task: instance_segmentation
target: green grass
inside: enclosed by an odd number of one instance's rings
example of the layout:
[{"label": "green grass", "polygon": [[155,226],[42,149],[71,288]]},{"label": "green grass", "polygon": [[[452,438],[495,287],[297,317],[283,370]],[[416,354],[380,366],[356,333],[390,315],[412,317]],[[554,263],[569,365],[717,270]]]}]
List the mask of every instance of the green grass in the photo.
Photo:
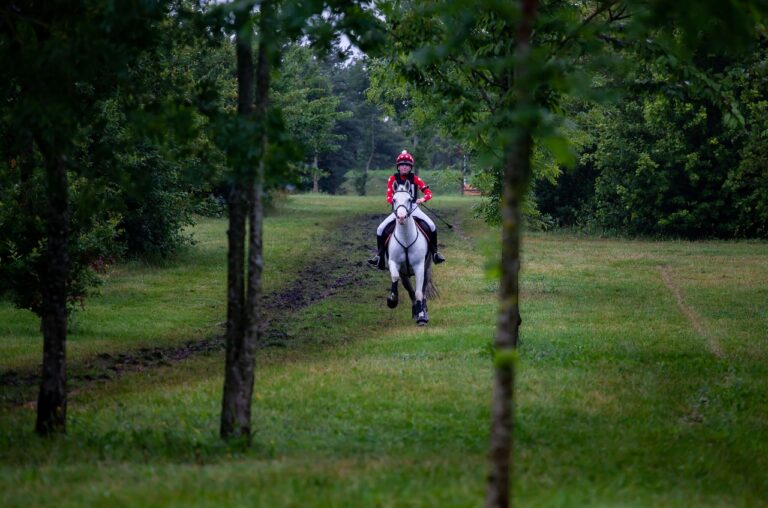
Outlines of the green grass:
[{"label": "green grass", "polygon": [[[0,408],[0,506],[478,506],[483,500],[492,370],[489,351],[496,320],[496,284],[485,276],[486,254],[498,240],[471,217],[470,200],[456,197],[438,201],[457,226],[455,234],[440,230],[449,262],[434,269],[442,297],[430,303],[429,327],[415,328],[405,306],[390,312],[384,300],[389,285],[384,275],[370,271],[362,284],[300,311],[287,327],[290,347],[261,351],[254,400],[255,437],[252,448],[223,444],[217,437],[223,366],[223,355],[206,356],[84,387],[71,395],[68,434],[48,441],[33,435],[34,407]],[[765,506],[768,495],[768,425],[764,416],[768,401],[768,254],[765,243],[661,242],[594,239],[559,234],[531,234],[525,238],[522,289],[523,326],[517,404],[515,495],[520,506]],[[169,327],[181,308],[200,331],[223,320],[223,301],[214,312],[189,304],[201,295],[187,293],[173,306],[157,303],[181,281],[190,287],[217,286],[205,277],[217,273],[222,286],[210,289],[223,297],[224,222],[204,221],[195,230],[200,242],[178,261],[160,269],[137,265],[120,267],[89,306],[104,306],[99,326],[111,331],[120,292],[144,290],[134,298],[153,311],[154,321],[118,334],[114,347],[129,347],[146,336],[140,327]],[[284,287],[297,267],[307,262],[319,236],[334,237],[330,225],[347,213],[385,213],[378,199],[298,195],[267,223],[267,287]],[[665,269],[704,333],[697,332],[661,275]],[[2,367],[38,360],[29,350],[8,360],[3,349]],[[153,344],[174,342],[174,333],[155,334]],[[92,315],[86,309],[76,326],[83,329]],[[82,336],[96,348],[109,346]]]},{"label": "green grass", "polygon": [[[162,344],[174,344],[208,337],[220,333],[225,314],[226,282],[226,219],[199,218],[193,232],[194,246],[185,250],[175,259],[160,266],[134,262],[116,267],[109,274],[103,286],[97,288],[98,297],[88,299],[84,309],[78,310],[71,316],[68,340],[68,357],[73,360],[88,358],[104,352],[117,352]],[[285,286],[292,281],[291,275],[309,260],[311,249],[340,216],[339,211],[325,205],[329,201],[325,195],[295,200],[289,210],[279,209],[266,222],[264,239],[265,261],[270,268],[264,273],[264,291],[269,292]],[[15,309],[10,303],[0,301],[0,356],[3,368],[23,369],[38,365],[42,352],[42,342],[39,338],[39,321],[32,312]],[[368,210],[372,213],[381,209],[364,200],[355,205],[363,212]]]}]

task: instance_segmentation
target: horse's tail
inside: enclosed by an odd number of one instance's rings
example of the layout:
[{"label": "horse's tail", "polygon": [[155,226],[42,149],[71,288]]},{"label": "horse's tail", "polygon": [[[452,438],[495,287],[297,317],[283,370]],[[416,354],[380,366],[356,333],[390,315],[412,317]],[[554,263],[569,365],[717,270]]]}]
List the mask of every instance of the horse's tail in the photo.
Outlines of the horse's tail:
[{"label": "horse's tail", "polygon": [[426,260],[425,267],[424,286],[423,291],[425,298],[430,299],[438,298],[440,296],[437,288],[433,281],[432,272],[432,257],[429,253]]}]

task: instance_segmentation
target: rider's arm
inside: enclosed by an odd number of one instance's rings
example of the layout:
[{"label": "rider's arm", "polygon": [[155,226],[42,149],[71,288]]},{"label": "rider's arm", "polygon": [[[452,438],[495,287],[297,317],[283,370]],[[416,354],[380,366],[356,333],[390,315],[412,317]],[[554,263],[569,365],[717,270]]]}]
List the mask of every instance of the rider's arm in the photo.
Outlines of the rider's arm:
[{"label": "rider's arm", "polygon": [[419,188],[423,194],[423,202],[429,201],[432,197],[431,191],[424,181],[418,176],[414,175],[414,182]]},{"label": "rider's arm", "polygon": [[395,180],[395,176],[391,174],[387,183],[387,193],[386,197],[389,204],[392,204],[393,201],[394,191],[393,185]]}]

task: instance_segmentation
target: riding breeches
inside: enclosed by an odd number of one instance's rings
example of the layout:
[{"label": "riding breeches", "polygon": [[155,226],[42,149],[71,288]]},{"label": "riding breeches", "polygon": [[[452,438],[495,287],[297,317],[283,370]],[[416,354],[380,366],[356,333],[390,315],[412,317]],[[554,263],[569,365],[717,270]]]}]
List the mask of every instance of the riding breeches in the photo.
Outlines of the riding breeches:
[{"label": "riding breeches", "polygon": [[[436,231],[436,226],[432,220],[423,212],[417,207],[413,211],[411,215],[424,221],[429,225],[431,231]],[[381,222],[377,229],[377,235],[382,235],[387,225],[392,221],[396,219],[395,213],[393,212]]]}]

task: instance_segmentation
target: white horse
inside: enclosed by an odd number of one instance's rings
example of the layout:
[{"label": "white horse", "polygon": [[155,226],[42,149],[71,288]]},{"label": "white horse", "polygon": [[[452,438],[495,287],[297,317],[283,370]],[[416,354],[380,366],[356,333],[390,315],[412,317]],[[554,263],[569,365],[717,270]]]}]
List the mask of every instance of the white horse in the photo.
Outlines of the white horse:
[{"label": "white horse", "polygon": [[[387,299],[387,303],[390,308],[395,308],[398,304],[398,281],[402,281],[412,301],[412,316],[420,326],[426,325],[429,319],[427,309],[427,296],[431,297],[436,296],[437,292],[431,280],[431,268],[432,260],[429,254],[428,239],[416,224],[412,214],[415,208],[411,192],[410,182],[406,181],[405,185],[395,185],[393,200],[393,211],[396,217],[396,225],[388,246],[388,265],[392,282],[391,291]],[[415,289],[410,283],[409,275],[415,275],[416,280]]]}]

